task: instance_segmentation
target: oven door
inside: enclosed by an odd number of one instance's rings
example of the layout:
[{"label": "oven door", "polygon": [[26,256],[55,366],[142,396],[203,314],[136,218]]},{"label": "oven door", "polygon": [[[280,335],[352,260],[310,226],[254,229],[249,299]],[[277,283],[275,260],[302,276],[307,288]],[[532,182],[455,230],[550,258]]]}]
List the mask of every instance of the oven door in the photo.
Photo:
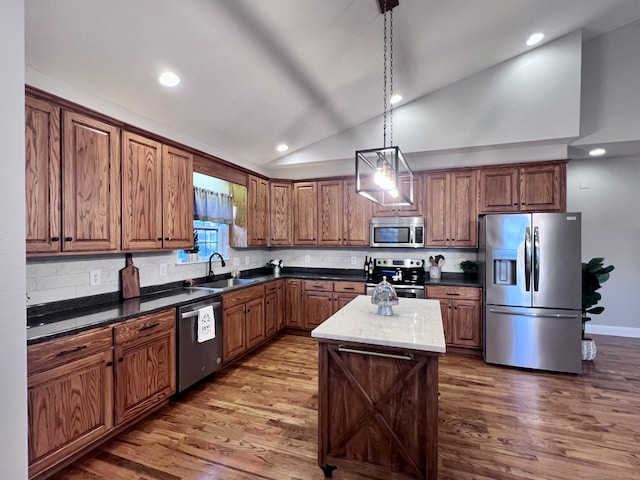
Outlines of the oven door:
[{"label": "oven door", "polygon": [[[410,298],[425,299],[425,291],[424,286],[418,285],[393,285],[399,298]],[[366,295],[372,295],[377,285],[375,284],[367,284],[366,289]]]}]

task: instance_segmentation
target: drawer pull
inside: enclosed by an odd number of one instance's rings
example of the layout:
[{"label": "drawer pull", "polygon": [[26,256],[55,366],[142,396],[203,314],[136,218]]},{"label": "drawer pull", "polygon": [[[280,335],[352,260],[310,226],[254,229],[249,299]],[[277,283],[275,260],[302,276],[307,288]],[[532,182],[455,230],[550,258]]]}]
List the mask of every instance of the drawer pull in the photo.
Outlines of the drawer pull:
[{"label": "drawer pull", "polygon": [[57,353],[57,357],[59,357],[74,353],[87,348],[86,344],[81,346],[79,346],[72,349],[66,350],[61,351]]},{"label": "drawer pull", "polygon": [[143,331],[152,329],[159,326],[161,324],[159,323],[154,323],[149,325],[148,325],[141,328],[140,331]]},{"label": "drawer pull", "polygon": [[338,349],[339,352],[359,354],[373,356],[377,356],[387,358],[403,360],[413,360],[413,354],[409,353],[402,355],[371,351],[355,349],[350,348],[340,345]]},{"label": "drawer pull", "polygon": [[449,296],[460,296],[460,293],[453,293],[447,292],[446,295]]},{"label": "drawer pull", "polygon": [[356,289],[353,287],[344,287],[343,290],[348,290],[352,291]]}]

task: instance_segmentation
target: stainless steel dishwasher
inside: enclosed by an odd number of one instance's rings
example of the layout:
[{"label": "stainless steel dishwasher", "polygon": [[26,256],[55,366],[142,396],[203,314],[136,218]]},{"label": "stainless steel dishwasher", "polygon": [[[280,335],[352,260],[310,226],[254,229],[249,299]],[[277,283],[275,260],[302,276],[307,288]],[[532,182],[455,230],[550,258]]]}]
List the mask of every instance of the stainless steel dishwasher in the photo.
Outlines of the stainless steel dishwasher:
[{"label": "stainless steel dishwasher", "polygon": [[[212,373],[220,367],[222,362],[222,303],[220,297],[215,297],[203,301],[186,305],[178,308],[177,345],[177,363],[176,367],[177,377],[177,391],[181,392]],[[215,321],[215,338],[199,343],[197,338],[198,316],[199,310],[207,306],[213,306]]]}]

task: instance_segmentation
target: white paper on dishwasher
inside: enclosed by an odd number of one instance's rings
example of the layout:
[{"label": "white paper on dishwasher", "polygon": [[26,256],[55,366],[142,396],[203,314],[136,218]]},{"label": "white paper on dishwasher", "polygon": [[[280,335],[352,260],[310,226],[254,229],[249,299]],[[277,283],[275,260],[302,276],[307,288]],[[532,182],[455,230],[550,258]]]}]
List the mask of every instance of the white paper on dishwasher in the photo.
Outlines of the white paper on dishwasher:
[{"label": "white paper on dishwasher", "polygon": [[208,306],[198,310],[197,333],[197,341],[201,343],[215,338],[216,333],[215,330],[215,320],[214,311],[212,306]]}]

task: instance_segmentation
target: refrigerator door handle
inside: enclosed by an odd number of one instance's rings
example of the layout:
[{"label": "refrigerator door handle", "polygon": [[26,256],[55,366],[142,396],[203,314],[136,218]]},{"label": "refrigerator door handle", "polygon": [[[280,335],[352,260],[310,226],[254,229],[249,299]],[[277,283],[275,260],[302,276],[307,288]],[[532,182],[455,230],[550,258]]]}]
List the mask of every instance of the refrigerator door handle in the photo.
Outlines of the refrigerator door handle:
[{"label": "refrigerator door handle", "polygon": [[520,316],[537,317],[560,318],[577,318],[579,314],[547,314],[541,313],[521,312],[517,312],[505,310],[501,310],[492,308],[489,308],[489,312],[494,313],[512,315]]},{"label": "refrigerator door handle", "polygon": [[531,289],[531,270],[532,264],[531,241],[531,234],[530,227],[526,227],[525,234],[524,252],[525,270],[525,289],[528,293]]},{"label": "refrigerator door handle", "polygon": [[540,274],[539,270],[540,266],[540,251],[539,230],[537,226],[534,229],[534,237],[533,260],[533,265],[534,287],[534,291],[538,292],[539,286],[539,278]]}]

